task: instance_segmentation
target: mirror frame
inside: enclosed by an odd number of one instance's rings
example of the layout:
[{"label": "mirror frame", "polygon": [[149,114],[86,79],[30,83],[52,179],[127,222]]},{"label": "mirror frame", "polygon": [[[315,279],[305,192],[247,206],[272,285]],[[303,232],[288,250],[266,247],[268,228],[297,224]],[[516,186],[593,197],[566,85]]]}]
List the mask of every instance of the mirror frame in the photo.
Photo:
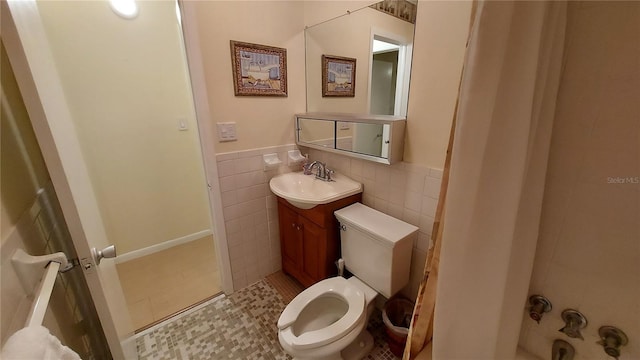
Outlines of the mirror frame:
[{"label": "mirror frame", "polygon": [[[401,162],[403,158],[405,130],[406,126],[406,117],[387,115],[358,114],[342,113],[332,113],[314,112],[312,113],[303,113],[295,115],[294,129],[295,133],[296,144],[300,146],[335,153],[342,155],[389,165]],[[335,148],[336,138],[336,133],[334,130],[334,147],[328,147],[300,141],[300,119],[322,120],[329,121],[334,123],[334,129],[337,122],[358,123],[389,125],[389,137],[387,140],[389,144],[387,158],[364,154],[342,149]]]}]

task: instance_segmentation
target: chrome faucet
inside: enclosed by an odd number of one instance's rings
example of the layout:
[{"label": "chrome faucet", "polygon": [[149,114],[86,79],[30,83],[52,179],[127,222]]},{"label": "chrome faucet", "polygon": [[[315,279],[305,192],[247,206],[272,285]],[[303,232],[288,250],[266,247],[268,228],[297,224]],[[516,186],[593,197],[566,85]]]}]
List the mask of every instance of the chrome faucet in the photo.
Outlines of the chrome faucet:
[{"label": "chrome faucet", "polygon": [[326,164],[322,162],[316,160],[309,164],[308,167],[309,171],[312,171],[315,166],[316,168],[316,178],[318,178],[322,179],[325,177],[326,169]]},{"label": "chrome faucet", "polygon": [[333,181],[330,176],[335,172],[332,170],[327,168],[325,163],[316,160],[309,164],[304,166],[304,174],[309,175],[311,174],[314,167],[316,168],[315,178],[325,181]]},{"label": "chrome faucet", "polygon": [[306,175],[311,175],[312,173],[312,167],[316,165],[315,162],[311,163],[310,163],[306,161],[303,164],[302,169],[303,167],[303,174]]}]

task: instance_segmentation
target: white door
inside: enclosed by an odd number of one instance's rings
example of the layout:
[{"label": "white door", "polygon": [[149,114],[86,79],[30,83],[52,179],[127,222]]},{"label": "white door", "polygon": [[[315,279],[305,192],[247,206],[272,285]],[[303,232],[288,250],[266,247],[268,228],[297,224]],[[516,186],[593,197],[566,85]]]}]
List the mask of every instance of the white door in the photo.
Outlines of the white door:
[{"label": "white door", "polygon": [[87,169],[58,75],[37,8],[35,1],[10,1],[2,1],[2,36],[39,143],[57,193],[76,249],[108,342],[114,359],[137,359],[136,344],[132,341],[133,329],[114,263],[110,261],[104,261],[98,266],[92,257],[91,248],[102,249],[109,245]]}]

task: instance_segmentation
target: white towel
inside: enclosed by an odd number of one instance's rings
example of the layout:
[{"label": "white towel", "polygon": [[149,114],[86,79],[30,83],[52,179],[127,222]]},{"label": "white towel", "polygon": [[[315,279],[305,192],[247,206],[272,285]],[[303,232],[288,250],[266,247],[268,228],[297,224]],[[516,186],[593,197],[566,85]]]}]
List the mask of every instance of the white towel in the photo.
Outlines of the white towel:
[{"label": "white towel", "polygon": [[4,360],[63,360],[80,360],[79,355],[69,348],[65,346],[54,336],[50,334],[48,329],[42,326],[30,326],[22,329],[13,334],[7,341],[2,349],[1,358]]}]

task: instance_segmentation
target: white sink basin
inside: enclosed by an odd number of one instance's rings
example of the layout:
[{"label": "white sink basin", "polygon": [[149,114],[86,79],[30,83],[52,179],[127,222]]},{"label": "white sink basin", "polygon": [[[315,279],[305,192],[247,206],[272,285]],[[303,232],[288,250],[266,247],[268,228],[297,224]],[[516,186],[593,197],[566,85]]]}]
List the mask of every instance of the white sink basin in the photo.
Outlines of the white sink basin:
[{"label": "white sink basin", "polygon": [[362,184],[355,181],[345,176],[335,173],[331,176],[334,181],[328,182],[317,179],[315,179],[315,175],[305,175],[301,172],[289,173],[279,175],[271,179],[270,186],[272,192],[286,200],[295,207],[302,209],[310,209],[320,204],[325,204],[362,192]]}]

